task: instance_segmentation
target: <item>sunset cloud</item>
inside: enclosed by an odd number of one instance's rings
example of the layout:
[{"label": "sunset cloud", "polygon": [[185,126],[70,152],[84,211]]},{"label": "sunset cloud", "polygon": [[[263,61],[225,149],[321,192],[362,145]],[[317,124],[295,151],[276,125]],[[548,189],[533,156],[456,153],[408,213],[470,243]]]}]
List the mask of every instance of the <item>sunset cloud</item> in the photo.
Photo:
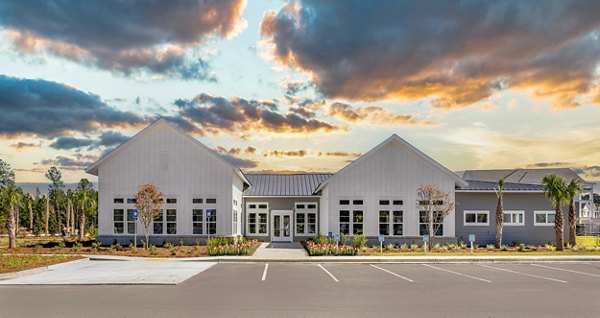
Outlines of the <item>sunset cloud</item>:
[{"label": "sunset cloud", "polygon": [[181,0],[148,2],[142,1],[51,1],[35,0],[26,2],[11,1],[0,4],[0,27],[4,27],[4,34],[13,44],[16,50],[29,54],[49,54],[84,64],[126,75],[134,73],[147,73],[186,79],[215,80],[207,61],[200,57],[194,49],[202,46],[210,36],[229,37],[239,32],[246,22],[242,15],[246,2],[242,0],[220,0],[186,1]]},{"label": "sunset cloud", "polygon": [[263,154],[264,157],[304,157],[308,155],[308,152],[305,150],[292,150],[284,151],[274,150]]},{"label": "sunset cloud", "polygon": [[599,103],[597,66],[600,61],[600,43],[597,38],[600,31],[600,3],[593,1],[436,1],[411,2],[395,1],[378,1],[376,5],[362,1],[341,1],[289,0],[280,11],[266,11],[261,22],[260,32],[269,55],[279,63],[304,72],[324,96],[357,101],[372,101],[386,99],[431,99],[431,106],[446,109],[465,107],[488,99],[501,91],[509,89],[523,90],[535,97],[550,100],[555,108],[578,107],[580,98],[589,97]]},{"label": "sunset cloud", "polygon": [[179,99],[174,103],[178,108],[178,117],[196,125],[200,132],[214,134],[231,133],[243,136],[251,132],[288,133],[294,134],[303,133],[331,132],[345,129],[318,119],[307,119],[292,112],[282,113],[278,111],[278,107],[273,101],[261,101],[236,98],[227,99],[206,94],[201,94],[192,99]]},{"label": "sunset cloud", "polygon": [[33,135],[45,137],[68,135],[73,132],[85,132],[94,131],[101,128],[137,126],[146,124],[147,120],[135,114],[113,108],[102,101],[99,96],[84,92],[63,84],[44,80],[22,79],[0,75],[0,104],[2,108],[2,116],[0,116],[0,135],[4,136]]},{"label": "sunset cloud", "polygon": [[19,151],[28,149],[35,148],[39,147],[39,145],[33,143],[17,142],[17,143],[9,145],[9,147],[13,148]]},{"label": "sunset cloud", "polygon": [[410,126],[414,125],[423,126],[427,126],[436,125],[433,122],[419,119],[413,115],[405,114],[397,114],[387,109],[378,106],[356,107],[347,104],[335,102],[328,106],[328,115],[348,123],[356,123],[365,122],[371,124],[396,125],[401,125]]}]

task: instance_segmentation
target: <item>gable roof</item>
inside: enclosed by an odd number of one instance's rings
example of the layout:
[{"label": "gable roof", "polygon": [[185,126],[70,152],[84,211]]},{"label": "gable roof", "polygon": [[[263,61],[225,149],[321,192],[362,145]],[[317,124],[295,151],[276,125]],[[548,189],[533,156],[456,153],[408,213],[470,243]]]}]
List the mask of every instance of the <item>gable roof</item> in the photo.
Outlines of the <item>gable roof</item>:
[{"label": "gable roof", "polygon": [[184,137],[190,140],[197,146],[207,151],[211,155],[224,163],[231,168],[236,175],[247,185],[252,185],[239,168],[235,166],[221,156],[216,152],[188,134],[182,131],[170,123],[164,118],[159,118],[151,124],[143,129],[113,150],[99,159],[84,170],[86,171],[84,172],[97,176],[99,167],[101,166],[112,157],[128,148],[134,141],[142,138],[150,132],[160,126],[166,126],[180,134]]},{"label": "gable roof", "polygon": [[493,182],[497,183],[500,179],[504,178],[507,183],[540,185],[544,176],[552,174],[560,176],[567,182],[574,179],[579,181],[586,185],[591,184],[584,180],[570,168],[543,168],[541,169],[511,169],[489,170],[466,170],[463,174],[463,179],[467,180]]},{"label": "gable roof", "polygon": [[428,156],[396,134],[394,134],[378,145],[358,158],[354,160],[336,173],[330,178],[321,183],[315,191],[315,193],[322,190],[327,185],[329,181],[336,177],[339,173],[356,165],[372,155],[391,142],[399,142],[402,146],[422,159],[443,174],[454,180],[456,186],[467,186],[468,183],[459,176],[454,173],[430,157]]},{"label": "gable roof", "polygon": [[247,189],[244,193],[245,196],[312,196],[319,185],[334,174],[329,173],[306,173],[302,174],[245,174],[252,184],[251,188]]}]

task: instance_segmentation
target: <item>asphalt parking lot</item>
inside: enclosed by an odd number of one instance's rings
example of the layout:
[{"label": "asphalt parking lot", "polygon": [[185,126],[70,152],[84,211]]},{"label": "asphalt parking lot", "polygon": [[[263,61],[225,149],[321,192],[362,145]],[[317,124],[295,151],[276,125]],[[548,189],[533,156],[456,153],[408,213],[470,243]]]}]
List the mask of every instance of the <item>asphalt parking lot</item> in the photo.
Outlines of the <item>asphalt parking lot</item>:
[{"label": "asphalt parking lot", "polygon": [[69,317],[73,316],[110,317],[201,316],[210,317],[302,317],[311,316],[344,317],[591,317],[600,317],[600,263],[539,263],[533,264],[493,263],[471,264],[302,264],[277,263],[268,264],[220,263],[177,285],[167,286],[150,285],[80,286],[0,286],[0,317]]}]

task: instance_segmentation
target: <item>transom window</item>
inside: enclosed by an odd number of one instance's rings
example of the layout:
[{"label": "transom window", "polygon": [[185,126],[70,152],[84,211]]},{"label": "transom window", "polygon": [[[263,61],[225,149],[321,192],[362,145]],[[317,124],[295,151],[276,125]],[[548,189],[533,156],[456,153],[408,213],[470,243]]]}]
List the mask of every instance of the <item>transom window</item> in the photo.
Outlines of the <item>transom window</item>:
[{"label": "transom window", "polygon": [[553,226],[555,221],[555,211],[534,211],[534,226]]},{"label": "transom window", "polygon": [[489,211],[471,211],[465,210],[464,213],[464,225],[467,226],[488,226],[489,224]]},{"label": "transom window", "polygon": [[308,203],[296,203],[295,215],[296,219],[296,235],[312,235],[316,233],[317,223],[317,215],[316,204]]},{"label": "transom window", "polygon": [[340,208],[339,213],[339,232],[346,235],[357,235],[364,234],[364,201],[361,199],[343,199],[339,201]]},{"label": "transom window", "polygon": [[124,203],[124,199],[122,198],[114,198],[113,203],[116,204],[122,204]]},{"label": "transom window", "polygon": [[387,236],[403,236],[403,212],[402,208],[403,200],[380,199],[379,202],[379,234]]},{"label": "transom window", "polygon": [[256,235],[263,236],[268,234],[268,203],[248,203],[247,206],[247,228],[246,230],[249,235]]},{"label": "transom window", "polygon": [[503,216],[503,225],[510,226],[524,226],[524,211],[504,211]]},{"label": "transom window", "polygon": [[175,198],[167,198],[166,201],[167,204],[175,204],[177,203],[177,199]]}]

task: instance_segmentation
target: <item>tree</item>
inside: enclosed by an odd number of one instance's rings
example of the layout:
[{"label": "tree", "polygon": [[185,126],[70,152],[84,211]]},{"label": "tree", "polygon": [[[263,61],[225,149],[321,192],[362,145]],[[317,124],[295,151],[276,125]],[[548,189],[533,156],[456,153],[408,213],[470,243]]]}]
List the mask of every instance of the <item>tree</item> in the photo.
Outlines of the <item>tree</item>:
[{"label": "tree", "polygon": [[429,251],[433,247],[434,239],[440,229],[441,229],[445,219],[450,213],[454,211],[455,203],[450,194],[442,189],[434,185],[420,185],[417,190],[418,207],[420,211],[421,223],[426,223],[427,233],[429,236]]},{"label": "tree", "polygon": [[565,192],[566,198],[569,202],[569,213],[568,217],[569,231],[569,240],[572,245],[576,245],[576,227],[578,218],[576,213],[574,200],[583,190],[579,180],[573,179],[570,183],[566,185]]},{"label": "tree", "polygon": [[29,213],[29,231],[32,232],[34,231],[33,224],[34,220],[33,205],[33,199],[32,197],[28,195],[26,200],[27,202],[27,206]]},{"label": "tree", "polygon": [[143,184],[138,187],[138,192],[136,198],[136,207],[138,211],[138,217],[144,228],[146,241],[145,242],[145,248],[149,249],[149,237],[150,227],[155,217],[161,215],[162,211],[162,199],[161,201],[162,194],[154,184]]},{"label": "tree", "polygon": [[92,193],[94,191],[90,182],[86,179],[81,179],[78,185],[77,192],[78,190],[78,197],[79,219],[79,239],[82,240],[84,239],[85,231],[85,223],[86,211],[89,209],[95,209],[96,205],[96,201]]},{"label": "tree", "polygon": [[496,240],[495,244],[496,248],[501,248],[502,244],[503,222],[504,217],[503,200],[503,188],[505,183],[505,179],[503,178],[498,181],[498,185],[496,190],[496,194],[498,198],[496,210],[496,216],[495,220],[496,228]]},{"label": "tree", "polygon": [[18,188],[15,186],[14,182],[9,182],[8,185],[3,188],[3,200],[9,208],[9,220],[8,224],[9,240],[9,248],[11,249],[16,248],[16,230],[17,226],[16,214],[16,210],[22,201],[22,195]]},{"label": "tree", "polygon": [[554,227],[556,238],[556,247],[557,251],[561,251],[564,249],[563,236],[563,228],[564,224],[561,206],[562,205],[567,202],[566,189],[565,183],[562,177],[555,175],[546,175],[542,181],[543,187],[546,197],[550,199],[555,208],[555,218]]},{"label": "tree", "polygon": [[10,183],[15,181],[15,176],[14,172],[9,164],[5,161],[1,159],[0,160],[0,188],[6,187]]},{"label": "tree", "polygon": [[48,236],[49,234],[49,225],[50,213],[52,208],[50,203],[49,196],[46,196],[45,201],[45,210],[44,217],[45,235]]},{"label": "tree", "polygon": [[54,232],[60,232],[62,228],[61,206],[63,202],[64,192],[63,194],[64,183],[62,180],[62,174],[59,169],[52,165],[46,173],[45,177],[50,180],[48,195],[53,208],[53,215],[52,225]]}]

